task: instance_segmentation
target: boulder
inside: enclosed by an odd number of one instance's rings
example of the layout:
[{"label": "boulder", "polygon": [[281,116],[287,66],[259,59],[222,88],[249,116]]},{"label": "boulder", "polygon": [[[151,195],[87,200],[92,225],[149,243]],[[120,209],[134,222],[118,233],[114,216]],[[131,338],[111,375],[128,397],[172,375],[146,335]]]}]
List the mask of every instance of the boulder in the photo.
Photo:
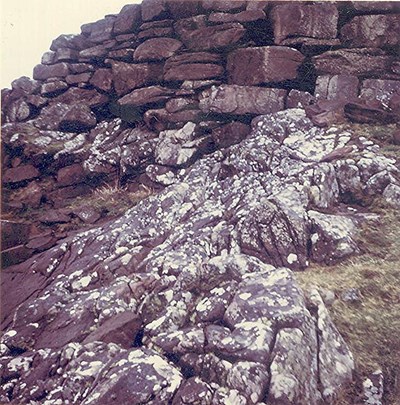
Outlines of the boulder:
[{"label": "boulder", "polygon": [[141,9],[140,5],[134,4],[127,4],[122,8],[120,12],[117,16],[114,23],[113,31],[115,35],[119,35],[134,32],[138,29],[141,21]]},{"label": "boulder", "polygon": [[307,92],[296,90],[291,90],[288,95],[286,102],[286,107],[289,108],[301,108],[306,109],[307,106],[314,103],[315,99],[313,95]]},{"label": "boulder", "polygon": [[284,39],[291,37],[308,37],[320,39],[334,39],[337,35],[338,14],[337,5],[330,3],[321,3],[317,4],[297,3],[291,3],[275,5],[271,11],[271,15],[274,33],[274,40],[276,44],[281,44]]},{"label": "boulder", "polygon": [[343,49],[332,51],[327,51],[320,55],[313,57],[312,59],[317,75],[339,75],[344,74],[361,76],[369,76],[380,75],[390,71],[393,58],[380,49],[361,48],[359,49]]},{"label": "boulder", "polygon": [[8,169],[5,172],[2,181],[7,184],[18,183],[24,181],[33,179],[40,176],[40,172],[33,166],[28,164],[29,165],[21,165],[17,167]]},{"label": "boulder", "polygon": [[33,78],[36,80],[44,80],[55,77],[60,77],[65,78],[70,72],[69,65],[64,62],[50,65],[46,65],[40,64],[35,66],[33,70]]},{"label": "boulder", "polygon": [[374,15],[356,16],[348,23],[343,26],[340,32],[342,44],[347,47],[376,48],[384,46],[396,46],[400,45],[400,41],[398,33],[400,30],[400,14],[395,15]]},{"label": "boulder", "polygon": [[162,60],[170,57],[174,55],[183,45],[180,41],[172,38],[155,38],[147,40],[137,47],[133,55],[135,60],[140,62],[144,61],[153,60]]},{"label": "boulder", "polygon": [[121,96],[136,88],[142,87],[153,83],[159,81],[162,74],[162,66],[157,64],[142,63],[140,64],[130,64],[122,62],[112,61],[111,63],[113,76],[114,88],[117,94]]},{"label": "boulder", "polygon": [[286,80],[295,79],[297,76],[298,69],[304,58],[302,54],[294,49],[278,46],[257,47],[237,49],[228,55],[227,62],[228,83],[242,85],[255,85],[273,82],[278,82]]},{"label": "boulder", "polygon": [[252,86],[225,85],[214,86],[210,89],[204,90],[201,95],[200,102],[200,107],[203,112],[209,112],[238,115],[249,114],[265,114],[278,111],[284,109],[284,103],[287,92],[286,90],[269,88],[263,88]]},{"label": "boulder", "polygon": [[164,80],[172,81],[177,80],[200,80],[216,78],[222,76],[225,70],[218,64],[222,58],[217,54],[206,52],[197,52],[195,53],[187,53],[169,58],[164,65]]}]

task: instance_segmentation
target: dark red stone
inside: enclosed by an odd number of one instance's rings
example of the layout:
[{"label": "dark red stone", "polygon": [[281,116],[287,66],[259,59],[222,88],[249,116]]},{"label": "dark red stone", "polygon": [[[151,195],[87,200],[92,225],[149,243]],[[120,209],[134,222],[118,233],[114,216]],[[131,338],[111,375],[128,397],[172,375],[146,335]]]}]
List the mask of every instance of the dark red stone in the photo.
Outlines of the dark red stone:
[{"label": "dark red stone", "polygon": [[21,122],[27,120],[31,115],[31,110],[27,102],[22,99],[18,99],[11,103],[7,110],[7,115],[10,123],[11,122]]},{"label": "dark red stone", "polygon": [[11,221],[1,220],[1,245],[2,251],[19,245],[24,244],[28,241],[29,237],[30,229],[30,224]]},{"label": "dark red stone", "polygon": [[157,64],[142,63],[140,64],[130,64],[122,62],[113,61],[111,62],[114,79],[114,87],[117,94],[121,96],[136,88],[142,87],[153,83],[159,81],[162,73],[162,66]]},{"label": "dark red stone", "polygon": [[54,62],[63,62],[63,61],[67,62],[76,61],[79,57],[79,51],[73,49],[67,48],[58,48],[54,57]]},{"label": "dark red stone", "polygon": [[233,1],[229,0],[203,0],[202,2],[202,6],[205,10],[220,11],[234,11],[242,9],[246,6],[246,1],[237,0]]},{"label": "dark red stone", "polygon": [[43,223],[49,225],[60,223],[67,223],[71,221],[70,217],[57,210],[49,210],[39,217],[38,220]]},{"label": "dark red stone", "polygon": [[50,233],[48,233],[44,235],[38,235],[33,238],[32,237],[26,245],[28,249],[36,250],[34,251],[39,252],[50,249],[51,247],[55,246],[56,242],[57,242],[57,238]]},{"label": "dark red stone", "polygon": [[221,127],[214,129],[211,134],[212,138],[216,145],[220,148],[225,148],[232,145],[239,143],[249,135],[251,129],[248,125],[238,122],[232,122]]},{"label": "dark red stone", "polygon": [[13,197],[22,203],[26,207],[35,208],[39,208],[43,195],[43,190],[35,181],[31,182],[25,187],[19,190],[18,191],[18,195]]},{"label": "dark red stone", "polygon": [[135,51],[133,56],[136,61],[161,60],[168,58],[174,55],[183,45],[180,41],[172,38],[152,38],[154,39],[149,39],[137,47],[136,51]]},{"label": "dark red stone", "polygon": [[134,32],[138,27],[140,23],[141,19],[141,9],[140,5],[134,4],[127,4],[122,8],[120,12],[117,16],[114,23],[114,34],[117,35]]},{"label": "dark red stone", "polygon": [[89,82],[95,87],[101,90],[106,91],[110,91],[112,88],[113,79],[113,75],[111,69],[102,69],[102,68],[96,70],[93,75]]},{"label": "dark red stone", "polygon": [[33,250],[28,248],[22,244],[18,246],[14,247],[1,251],[1,264],[3,268],[23,262],[32,256]]},{"label": "dark red stone", "polygon": [[286,107],[289,108],[304,108],[314,102],[314,96],[310,93],[297,90],[291,90],[288,95],[286,102]]},{"label": "dark red stone", "polygon": [[67,83],[63,81],[59,80],[53,80],[55,81],[50,81],[43,84],[41,88],[41,94],[45,96],[57,95],[57,94],[61,93],[67,89],[69,87]]},{"label": "dark red stone", "polygon": [[85,35],[87,35],[89,40],[95,43],[102,43],[112,38],[113,30],[114,23],[116,18],[113,16],[108,16],[103,19],[93,23],[85,24],[81,27],[82,33]]},{"label": "dark red stone", "polygon": [[164,68],[164,80],[202,80],[220,77],[224,73],[224,69],[216,63],[219,63],[221,59],[220,55],[207,52],[198,52],[196,53],[187,53],[169,58],[166,62]]},{"label": "dark red stone", "polygon": [[175,93],[174,90],[161,86],[149,86],[141,89],[137,89],[118,100],[118,104],[123,105],[142,106],[148,104],[167,100]]},{"label": "dark red stone", "polygon": [[75,165],[68,166],[60,169],[57,174],[57,182],[59,186],[67,186],[80,183],[85,181],[86,176],[81,164],[73,164]]},{"label": "dark red stone", "polygon": [[348,101],[355,100],[358,95],[359,81],[357,77],[358,76],[342,74],[344,75],[336,75],[332,76],[328,75],[318,77],[316,83],[315,93],[315,97],[330,100],[339,100]]},{"label": "dark red stone", "polygon": [[80,83],[88,83],[92,75],[92,73],[82,73],[80,74],[72,75],[68,75],[66,78],[66,82],[70,85],[72,85]]},{"label": "dark red stone", "polygon": [[312,60],[317,74],[322,75],[326,74],[331,75],[338,75],[342,74],[370,76],[375,75],[381,75],[390,70],[393,58],[392,56],[388,55],[383,51],[379,49],[360,48],[362,49],[342,49],[334,51],[328,51],[320,55],[313,57]]},{"label": "dark red stone", "polygon": [[97,122],[96,116],[92,112],[89,106],[80,103],[70,104],[66,104],[58,102],[54,102],[43,109],[39,117],[35,121],[38,127],[45,130],[60,130],[68,132],[81,132],[95,126]]},{"label": "dark red stone", "polygon": [[370,107],[364,104],[360,103],[347,103],[344,108],[344,112],[347,118],[351,120],[352,122],[370,124],[389,124],[394,123],[400,121],[400,116],[397,114],[391,113],[379,108]]},{"label": "dark red stone", "polygon": [[93,46],[93,43],[88,40],[85,36],[81,35],[68,35],[62,34],[52,41],[50,48],[51,51],[56,51],[60,48],[68,48],[76,50],[81,50]]},{"label": "dark red stone", "polygon": [[363,12],[371,12],[375,13],[384,12],[400,12],[400,3],[393,1],[351,1],[352,4],[355,10]]},{"label": "dark red stone", "polygon": [[240,115],[245,114],[263,114],[280,111],[284,109],[284,103],[287,91],[282,89],[266,88],[251,86],[227,85],[221,85],[221,86],[203,91],[200,101],[200,107],[203,112],[210,112],[230,114]]},{"label": "dark red stone", "polygon": [[100,212],[92,207],[88,206],[84,206],[86,207],[80,207],[76,209],[73,210],[73,214],[77,216],[79,219],[85,223],[91,224],[96,222],[97,221],[101,218],[101,212]]},{"label": "dark red stone", "polygon": [[166,5],[170,14],[171,14],[174,19],[180,19],[199,14],[200,4],[200,0],[193,0],[189,1],[185,0],[166,0]]},{"label": "dark red stone", "polygon": [[92,108],[102,106],[108,102],[109,100],[108,96],[100,93],[93,89],[82,89],[74,87],[69,89],[59,96],[54,99],[55,102],[71,105],[78,104],[76,103],[84,104]]},{"label": "dark red stone", "polygon": [[160,28],[152,28],[144,30],[139,32],[138,37],[139,40],[145,40],[150,38],[161,37],[169,37],[173,35],[174,31],[172,27],[162,27]]},{"label": "dark red stone", "polygon": [[136,337],[142,326],[142,322],[139,316],[133,312],[123,312],[107,320],[97,329],[84,339],[84,343],[87,343],[97,341],[101,341],[107,343],[115,343],[122,347],[127,349],[131,348]]},{"label": "dark red stone", "polygon": [[297,70],[303,61],[304,57],[300,52],[294,49],[278,46],[268,46],[266,47],[261,47],[237,49],[228,55],[227,63],[228,81],[231,84],[248,85],[256,85],[271,82],[278,82],[297,78]]},{"label": "dark red stone", "polygon": [[261,20],[266,18],[266,13],[261,10],[246,10],[241,12],[233,14],[231,13],[211,13],[209,17],[208,16],[208,21],[215,23],[229,23],[234,22],[243,23]]},{"label": "dark red stone", "polygon": [[338,11],[336,5],[328,2],[315,4],[300,3],[287,3],[275,5],[271,13],[273,24],[275,44],[281,44],[284,39],[291,37],[308,37],[322,39],[334,39],[337,35]]},{"label": "dark red stone", "polygon": [[187,48],[191,50],[203,50],[218,49],[238,44],[244,35],[246,30],[240,23],[227,23],[210,26],[205,26],[205,20],[200,18],[201,16],[179,21],[175,26],[175,28],[180,38]]},{"label": "dark red stone", "polygon": [[167,11],[165,0],[143,0],[141,4],[142,18],[143,21],[150,21],[156,19],[160,19],[164,16]]},{"label": "dark red stone", "polygon": [[85,49],[79,52],[79,61],[89,61],[103,58],[107,55],[108,51],[103,45],[98,45],[93,47]]},{"label": "dark red stone", "polygon": [[349,47],[365,47],[378,48],[384,46],[395,46],[400,45],[400,15],[368,15],[364,16],[356,16],[341,29],[341,39],[344,46]]},{"label": "dark red stone", "polygon": [[33,70],[33,78],[37,80],[45,80],[49,78],[58,77],[66,77],[70,72],[68,64],[63,62],[58,64],[50,65],[46,65],[40,64],[35,66]]},{"label": "dark red stone", "polygon": [[11,168],[6,171],[2,179],[3,183],[17,183],[22,181],[29,180],[34,178],[39,177],[40,173],[34,166],[30,165],[22,165],[15,168]]},{"label": "dark red stone", "polygon": [[39,91],[40,87],[40,82],[31,79],[25,76],[24,76],[12,81],[11,85],[13,90],[13,96],[17,96],[19,97],[24,95],[28,95],[35,94]]}]

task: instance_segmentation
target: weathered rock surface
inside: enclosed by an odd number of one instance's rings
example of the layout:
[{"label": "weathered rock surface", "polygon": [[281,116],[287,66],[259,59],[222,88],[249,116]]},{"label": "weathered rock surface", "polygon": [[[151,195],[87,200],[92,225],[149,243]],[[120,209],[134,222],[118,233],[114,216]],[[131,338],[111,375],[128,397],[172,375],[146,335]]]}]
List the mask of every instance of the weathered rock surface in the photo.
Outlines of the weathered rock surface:
[{"label": "weathered rock surface", "polygon": [[152,38],[154,39],[149,39],[137,47],[133,55],[135,60],[139,61],[158,60],[162,60],[170,57],[174,55],[183,45],[180,41],[172,38]]},{"label": "weathered rock surface", "polygon": [[[314,404],[331,400],[342,386],[351,380],[354,366],[352,355],[331,321],[320,295],[315,290],[305,295],[297,285],[290,269],[305,268],[311,253],[314,260],[328,262],[352,253],[356,248],[353,238],[359,222],[365,220],[365,215],[346,210],[346,221],[337,206],[342,192],[365,192],[370,179],[379,173],[387,178],[387,187],[398,188],[398,170],[389,159],[377,155],[375,144],[361,139],[354,143],[349,133],[334,129],[327,131],[314,127],[303,110],[295,109],[259,117],[253,121],[251,133],[238,144],[205,156],[186,169],[176,172],[174,183],[158,194],[144,200],[117,219],[65,239],[53,248],[3,272],[3,289],[14,289],[13,297],[5,295],[3,310],[5,332],[1,344],[3,385],[0,394],[1,401],[53,401],[77,403],[166,403],[172,402],[206,403],[264,403]],[[179,134],[166,132],[158,141],[170,143],[156,150],[156,154],[182,150],[196,135],[195,124],[188,123]]]},{"label": "weathered rock surface", "polygon": [[273,21],[275,44],[281,44],[283,40],[289,37],[308,37],[320,39],[332,39],[336,37],[337,31],[338,12],[336,7],[331,3],[307,4],[308,3],[290,4],[275,5],[272,11],[271,16]]},{"label": "weathered rock surface", "polygon": [[383,46],[395,46],[400,44],[399,34],[397,35],[400,30],[400,15],[367,15],[365,16],[356,16],[347,24],[341,29],[341,38],[345,46],[354,47],[377,48]]},{"label": "weathered rock surface", "polygon": [[252,86],[270,82],[278,82],[297,78],[297,71],[304,58],[301,53],[294,49],[283,47],[275,46],[273,47],[259,47],[238,49],[229,55],[227,61],[228,83],[232,84]]},{"label": "weathered rock surface", "polygon": [[210,89],[204,91],[201,96],[200,103],[200,108],[205,112],[212,112],[238,115],[249,114],[262,114],[279,111],[284,107],[284,99],[287,93],[286,90],[269,88],[264,88],[253,86],[225,85],[214,86]]}]

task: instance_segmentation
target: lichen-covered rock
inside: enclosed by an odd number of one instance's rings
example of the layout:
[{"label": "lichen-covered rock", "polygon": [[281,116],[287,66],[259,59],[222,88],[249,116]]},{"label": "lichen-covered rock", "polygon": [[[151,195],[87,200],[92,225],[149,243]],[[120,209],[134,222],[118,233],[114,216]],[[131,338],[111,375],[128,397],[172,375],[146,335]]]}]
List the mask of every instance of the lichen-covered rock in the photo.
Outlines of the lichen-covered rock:
[{"label": "lichen-covered rock", "polygon": [[287,93],[284,89],[264,88],[253,86],[225,85],[220,86],[214,86],[210,89],[205,90],[201,95],[200,102],[200,107],[202,111],[237,115],[250,114],[266,114],[272,112],[276,112],[284,108],[284,99]]},{"label": "lichen-covered rock", "polygon": [[400,40],[397,34],[400,29],[400,15],[372,15],[356,16],[348,23],[341,28],[341,39],[344,45],[348,47],[353,47],[378,48],[384,46],[396,46],[400,44]]},{"label": "lichen-covered rock", "polygon": [[[14,297],[5,299],[2,313],[6,330],[1,342],[3,379],[8,382],[0,390],[0,399],[17,403],[26,399],[78,403],[108,403],[115,400],[121,403],[224,403],[319,404],[321,400],[330,401],[352,378],[353,360],[349,350],[333,325],[319,293],[315,290],[305,295],[296,283],[291,270],[304,269],[310,256],[319,254],[323,261],[336,260],[354,251],[354,231],[367,216],[348,211],[345,217],[336,208],[342,193],[373,193],[382,187],[398,187],[398,170],[391,160],[377,155],[377,146],[365,139],[353,139],[350,133],[337,129],[326,130],[315,127],[302,110],[295,109],[257,117],[252,124],[252,130],[240,143],[203,156],[197,143],[205,137],[200,124],[188,123],[181,129],[165,132],[159,137],[140,128],[129,128],[118,119],[100,124],[82,139],[94,139],[84,169],[109,173],[114,168],[144,170],[155,161],[159,164],[148,173],[168,186],[158,194],[141,201],[120,217],[69,237],[25,262],[3,270],[2,289],[13,289]],[[38,139],[20,136],[13,144],[24,146]],[[54,220],[69,216],[58,210]]]}]

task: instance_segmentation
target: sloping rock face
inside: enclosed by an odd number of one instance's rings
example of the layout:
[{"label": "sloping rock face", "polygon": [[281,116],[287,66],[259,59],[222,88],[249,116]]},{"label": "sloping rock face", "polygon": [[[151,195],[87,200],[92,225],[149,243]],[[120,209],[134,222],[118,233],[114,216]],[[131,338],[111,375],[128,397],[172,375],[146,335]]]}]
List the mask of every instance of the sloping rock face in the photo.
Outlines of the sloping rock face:
[{"label": "sloping rock face", "polygon": [[[55,39],[30,78],[15,79],[11,89],[2,89],[2,209],[9,219],[2,227],[2,319],[0,403],[145,404],[328,404],[352,377],[353,357],[332,323],[318,291],[300,291],[291,272],[304,269],[310,260],[329,264],[358,252],[356,241],[357,229],[370,216],[345,203],[378,195],[397,208],[400,194],[399,171],[395,161],[379,155],[378,146],[332,125],[347,120],[364,123],[399,123],[400,71],[397,30],[399,15],[398,5],[385,2],[309,3],[284,4],[280,2],[207,0],[144,0],[141,5],[126,5],[119,13],[83,26],[80,35],[62,35]],[[125,190],[151,190],[154,195],[143,200],[117,219],[97,209],[91,199],[99,188],[112,183]],[[73,207],[77,200],[86,202],[84,206]]]},{"label": "sloping rock face", "polygon": [[[317,289],[304,295],[293,279],[292,270],[305,268],[310,258],[328,263],[358,251],[354,239],[357,226],[367,216],[338,204],[344,192],[379,192],[375,182],[398,186],[399,171],[391,161],[376,154],[377,147],[364,139],[353,139],[350,134],[333,129],[327,131],[314,127],[303,110],[295,109],[255,118],[249,136],[238,144],[204,157],[175,175],[171,185],[157,195],[142,201],[120,218],[64,240],[55,247],[3,273],[3,288],[14,292],[4,297],[2,316],[5,330],[2,340],[2,402],[47,401],[65,403],[191,403],[270,403],[315,404],[332,399],[343,384],[351,381],[354,365],[351,353],[333,325]],[[184,129],[194,131],[195,123]]]}]

